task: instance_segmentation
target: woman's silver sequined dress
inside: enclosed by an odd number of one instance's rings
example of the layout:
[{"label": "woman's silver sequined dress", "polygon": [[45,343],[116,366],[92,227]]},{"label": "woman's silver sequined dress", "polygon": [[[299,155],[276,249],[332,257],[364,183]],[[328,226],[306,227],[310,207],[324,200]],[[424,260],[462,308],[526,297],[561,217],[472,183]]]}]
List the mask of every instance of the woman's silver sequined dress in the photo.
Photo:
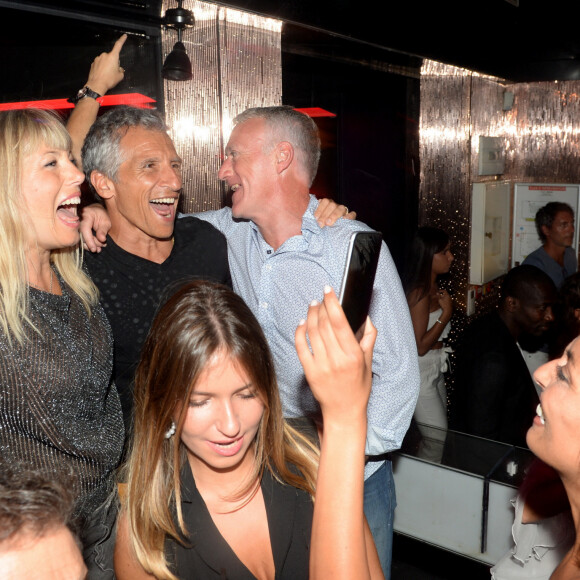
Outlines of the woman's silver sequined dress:
[{"label": "woman's silver sequined dress", "polygon": [[2,463],[71,474],[76,478],[78,498],[75,513],[85,520],[102,504],[113,487],[113,471],[117,466],[123,449],[124,429],[118,394],[111,380],[112,364],[112,337],[109,324],[100,305],[94,307],[90,319],[80,300],[59,277],[63,295],[59,296],[30,288],[30,318],[42,335],[27,329],[30,339],[20,346],[14,340],[11,346],[5,335],[0,332],[0,469]]}]

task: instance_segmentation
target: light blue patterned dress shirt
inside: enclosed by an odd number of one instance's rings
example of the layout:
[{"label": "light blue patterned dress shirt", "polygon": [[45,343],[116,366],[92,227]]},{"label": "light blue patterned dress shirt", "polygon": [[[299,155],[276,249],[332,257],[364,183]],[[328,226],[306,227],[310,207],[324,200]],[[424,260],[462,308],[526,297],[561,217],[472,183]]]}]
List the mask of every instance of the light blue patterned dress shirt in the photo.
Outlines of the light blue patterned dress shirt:
[{"label": "light blue patterned dress shirt", "polygon": [[[300,320],[306,318],[309,302],[323,299],[323,287],[328,284],[339,294],[351,232],[371,229],[359,221],[341,219],[332,227],[320,228],[313,215],[319,201],[312,195],[302,222],[302,235],[292,237],[275,251],[266,243],[255,224],[249,221],[233,219],[229,208],[195,215],[208,221],[226,236],[234,291],[242,296],[261,324],[273,354],[285,417],[300,417],[318,415],[319,408],[307,384],[294,345],[295,330]],[[416,346],[408,307],[397,271],[387,247],[382,245],[370,311],[371,320],[379,330],[373,356],[373,385],[368,408],[367,455],[379,455],[398,449],[408,428],[416,403],[419,387],[419,376]],[[383,462],[367,462],[365,480],[378,469]]]}]

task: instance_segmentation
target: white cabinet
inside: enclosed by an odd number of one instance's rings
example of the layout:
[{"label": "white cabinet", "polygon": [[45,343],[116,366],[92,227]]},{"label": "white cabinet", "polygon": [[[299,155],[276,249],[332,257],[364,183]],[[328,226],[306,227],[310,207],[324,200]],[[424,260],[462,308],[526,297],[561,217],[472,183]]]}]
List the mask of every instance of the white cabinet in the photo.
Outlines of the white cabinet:
[{"label": "white cabinet", "polygon": [[491,183],[477,183],[473,185],[472,197],[470,274],[469,283],[473,285],[482,285],[507,273],[509,265],[510,205],[510,182],[493,182]]}]

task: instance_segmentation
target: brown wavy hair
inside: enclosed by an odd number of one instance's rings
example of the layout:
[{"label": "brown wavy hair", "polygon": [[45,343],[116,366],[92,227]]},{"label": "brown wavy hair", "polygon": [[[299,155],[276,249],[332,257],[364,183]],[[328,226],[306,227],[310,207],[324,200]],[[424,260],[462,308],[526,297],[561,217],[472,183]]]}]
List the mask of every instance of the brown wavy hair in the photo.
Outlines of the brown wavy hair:
[{"label": "brown wavy hair", "polygon": [[[158,311],[143,349],[135,380],[135,419],[132,446],[126,470],[127,492],[125,508],[128,521],[130,542],[137,558],[143,568],[158,578],[174,579],[164,553],[165,541],[168,536],[183,544],[188,535],[181,511],[180,471],[186,460],[186,452],[180,438],[190,397],[201,374],[216,353],[226,353],[246,371],[265,408],[254,444],[255,464],[252,477],[241,484],[239,492],[234,499],[239,499],[252,492],[266,468],[278,481],[306,491],[313,497],[318,463],[318,450],[314,444],[286,424],[283,418],[273,362],[266,339],[258,322],[243,300],[225,286],[203,281],[191,281],[181,286]],[[168,438],[164,437],[175,417],[176,421],[175,436]]]}]

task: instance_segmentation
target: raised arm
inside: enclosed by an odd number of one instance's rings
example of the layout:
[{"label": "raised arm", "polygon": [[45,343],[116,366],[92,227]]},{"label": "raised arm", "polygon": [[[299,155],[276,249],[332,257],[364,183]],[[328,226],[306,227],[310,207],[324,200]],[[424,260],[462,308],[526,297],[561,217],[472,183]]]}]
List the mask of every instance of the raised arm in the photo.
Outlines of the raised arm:
[{"label": "raised arm", "polygon": [[[103,96],[111,89],[115,87],[124,77],[124,70],[120,65],[120,52],[127,38],[127,34],[123,34],[115,43],[111,51],[97,56],[91,66],[88,78],[84,86],[88,87],[93,91]],[[84,140],[90,128],[97,116],[100,104],[94,99],[87,96],[78,101],[67,122],[67,129],[73,141],[72,153],[78,167],[81,168],[81,151]]]},{"label": "raised arm", "polygon": [[[310,386],[321,407],[323,418],[323,432],[321,440],[321,455],[317,481],[311,541],[310,579],[330,578],[334,580],[383,578],[378,556],[363,514],[364,456],[367,421],[367,407],[372,381],[372,351],[376,336],[376,330],[368,318],[360,345],[351,330],[333,291],[327,286],[323,303],[310,305],[307,321],[299,326],[296,332],[296,348]],[[307,345],[307,334],[312,350]]]}]

